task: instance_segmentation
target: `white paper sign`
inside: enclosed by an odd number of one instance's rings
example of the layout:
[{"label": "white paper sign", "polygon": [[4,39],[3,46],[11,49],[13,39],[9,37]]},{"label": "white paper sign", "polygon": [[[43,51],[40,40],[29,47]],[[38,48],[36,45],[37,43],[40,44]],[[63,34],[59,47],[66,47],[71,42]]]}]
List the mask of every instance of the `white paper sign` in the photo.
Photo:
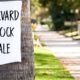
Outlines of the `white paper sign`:
[{"label": "white paper sign", "polygon": [[0,4],[0,65],[6,64],[9,63],[17,62],[21,62],[21,21],[20,23],[21,19],[21,11],[22,1],[1,1]]}]

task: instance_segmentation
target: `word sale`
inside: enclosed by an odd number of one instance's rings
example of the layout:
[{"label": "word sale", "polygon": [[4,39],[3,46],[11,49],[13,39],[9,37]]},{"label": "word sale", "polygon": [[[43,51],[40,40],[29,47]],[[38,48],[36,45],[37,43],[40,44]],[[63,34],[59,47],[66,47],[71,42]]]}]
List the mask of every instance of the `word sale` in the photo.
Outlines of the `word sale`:
[{"label": "word sale", "polygon": [[5,43],[1,44],[0,42],[0,53],[5,54],[9,54],[10,53],[9,49],[10,51],[10,44],[9,43],[7,44],[3,44]]}]

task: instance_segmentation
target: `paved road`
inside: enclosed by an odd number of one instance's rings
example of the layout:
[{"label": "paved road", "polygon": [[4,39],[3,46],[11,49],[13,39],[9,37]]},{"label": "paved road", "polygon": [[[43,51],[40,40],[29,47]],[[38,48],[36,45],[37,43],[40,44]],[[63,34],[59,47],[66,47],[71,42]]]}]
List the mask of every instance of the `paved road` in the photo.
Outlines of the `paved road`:
[{"label": "paved road", "polygon": [[42,42],[51,50],[55,53],[52,53],[58,58],[59,58],[62,63],[63,63],[64,67],[68,69],[72,75],[73,76],[75,77],[75,80],[80,80],[80,41],[78,40],[79,41],[75,41],[70,38],[64,37],[64,36],[59,34],[54,31],[40,31],[35,33],[39,34],[38,35],[41,41]]}]

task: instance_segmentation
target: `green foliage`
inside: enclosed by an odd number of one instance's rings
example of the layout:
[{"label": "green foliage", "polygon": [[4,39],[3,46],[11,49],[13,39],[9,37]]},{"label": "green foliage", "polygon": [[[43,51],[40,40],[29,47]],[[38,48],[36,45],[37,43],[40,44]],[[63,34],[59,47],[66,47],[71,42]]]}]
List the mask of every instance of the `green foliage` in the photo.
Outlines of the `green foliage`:
[{"label": "green foliage", "polygon": [[44,7],[48,7],[49,9],[50,14],[52,17],[53,22],[55,26],[56,31],[58,29],[64,28],[61,26],[64,26],[64,21],[67,20],[73,20],[74,19],[75,21],[75,14],[76,16],[75,11],[76,9],[80,10],[80,0],[45,0],[47,1],[43,0],[39,0],[39,1],[42,5]]},{"label": "green foliage", "polygon": [[34,35],[34,40],[38,40],[39,39],[37,35],[35,33]]},{"label": "green foliage", "polygon": [[52,19],[54,23],[55,27],[56,30],[61,29],[62,26],[64,26],[64,17],[62,13],[61,14],[62,8],[62,6],[57,4],[59,3],[56,1],[52,3],[51,4],[49,8],[50,15],[52,16]]},{"label": "green foliage", "polygon": [[39,0],[39,3],[43,4],[41,5],[45,7],[46,7],[49,1],[50,3],[50,0],[48,0],[44,1],[46,0]]},{"label": "green foliage", "polygon": [[35,55],[34,53],[35,59],[35,80],[74,80],[74,79],[69,73],[63,66],[57,58],[52,55],[52,52],[45,48],[34,48]]},{"label": "green foliage", "polygon": [[38,0],[31,0],[31,8],[30,6],[31,12],[31,17],[32,19],[36,19],[37,14],[39,13],[40,7],[40,2],[39,4]]}]

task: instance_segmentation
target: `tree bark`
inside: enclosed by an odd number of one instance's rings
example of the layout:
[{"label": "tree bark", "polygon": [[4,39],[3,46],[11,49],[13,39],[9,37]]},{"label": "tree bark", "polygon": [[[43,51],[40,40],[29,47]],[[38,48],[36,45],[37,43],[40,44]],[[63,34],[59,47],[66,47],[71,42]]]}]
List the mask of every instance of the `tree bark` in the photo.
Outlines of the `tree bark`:
[{"label": "tree bark", "polygon": [[0,80],[34,80],[34,73],[33,58],[33,48],[32,35],[31,31],[30,16],[30,0],[23,0],[22,3],[23,3],[22,6],[22,19],[21,17],[22,21],[21,19],[22,24],[20,25],[22,25],[21,29],[22,27],[21,31],[22,30],[21,38],[21,42],[22,46],[21,44],[21,49],[22,55],[21,53],[22,57],[22,62],[20,63],[13,63],[0,66]]}]

